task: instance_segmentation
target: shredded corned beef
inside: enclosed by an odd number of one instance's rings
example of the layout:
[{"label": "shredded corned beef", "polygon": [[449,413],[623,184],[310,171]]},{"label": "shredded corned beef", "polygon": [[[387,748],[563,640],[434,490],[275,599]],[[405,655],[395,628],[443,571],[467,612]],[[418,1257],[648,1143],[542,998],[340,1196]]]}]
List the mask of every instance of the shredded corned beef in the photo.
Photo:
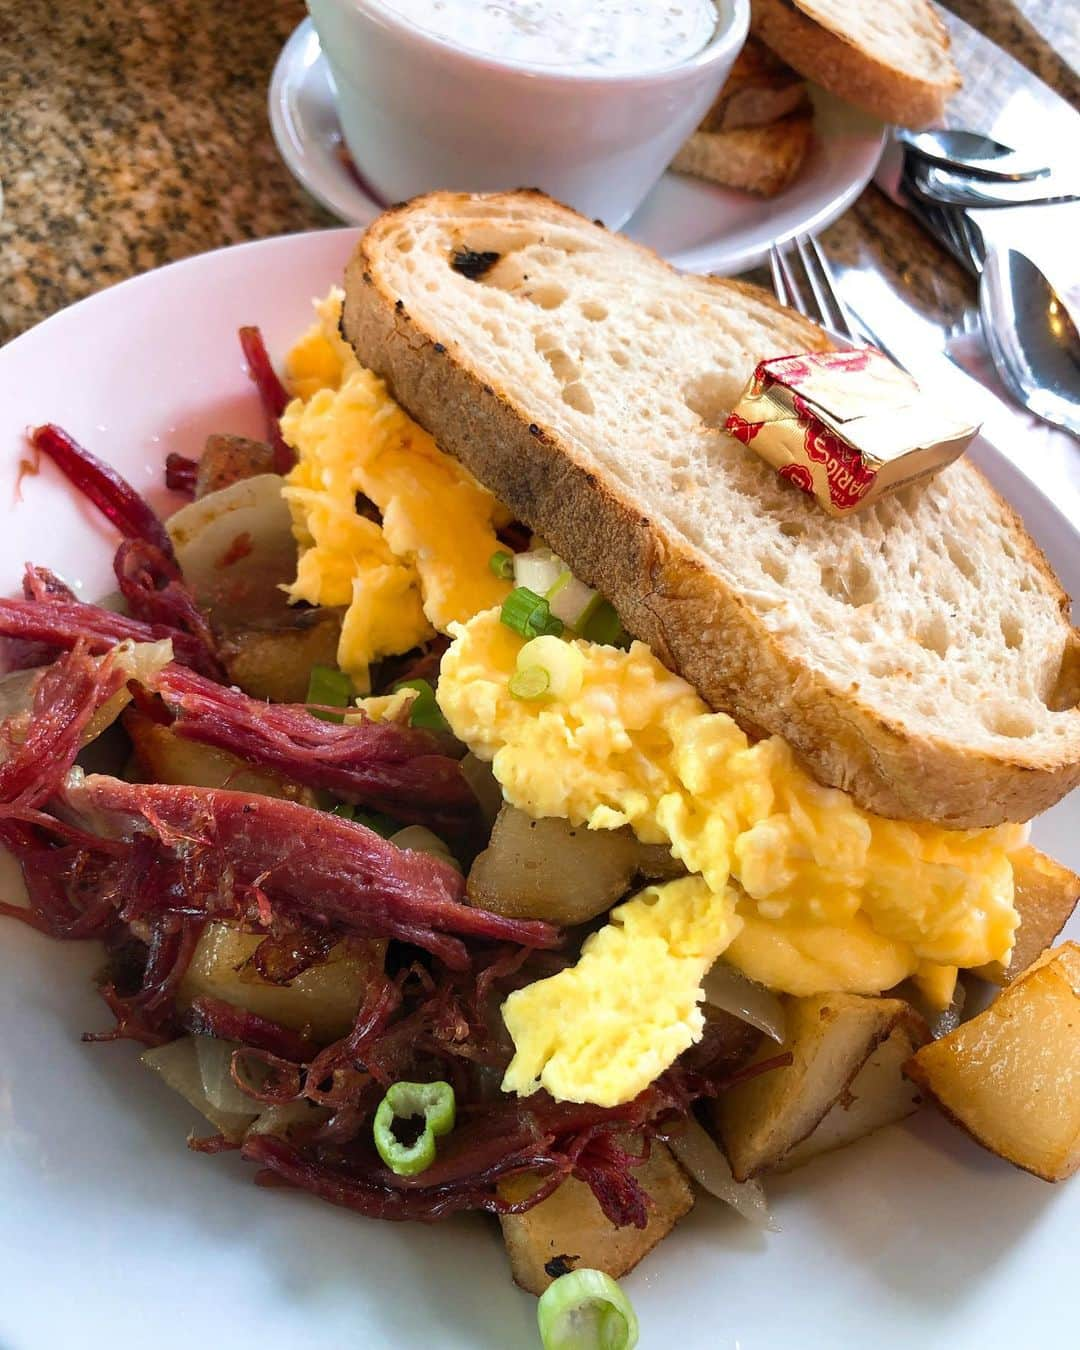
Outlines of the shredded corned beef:
[{"label": "shredded corned beef", "polygon": [[275,451],[274,472],[286,474],[295,464],[295,454],[285,441],[280,428],[280,418],[289,401],[289,395],[273,368],[260,329],[254,325],[239,328],[239,337],[244,356],[248,364],[250,377],[257,389],[265,414],[269,439]]},{"label": "shredded corned beef", "polygon": [[96,662],[81,641],[41,674],[36,683],[31,713],[25,718],[9,719],[0,725],[0,748],[4,757],[0,765],[0,818],[40,807],[61,790],[64,779],[78,755],[83,735],[95,712],[122,689],[127,675],[108,658]]},{"label": "shredded corned beef", "polygon": [[172,452],[167,455],[165,465],[165,485],[171,491],[194,497],[199,466],[197,461],[176,452]]},{"label": "shredded corned beef", "polygon": [[64,474],[106,517],[128,539],[139,539],[154,546],[175,563],[172,541],[161,520],[145,500],[112,468],[76,442],[66,431],[51,423],[34,428],[30,434],[30,441],[35,450],[51,459]]},{"label": "shredded corned beef", "polygon": [[12,670],[36,664],[43,648],[54,650],[70,650],[81,642],[93,654],[103,654],[122,641],[149,642],[171,639],[176,660],[213,679],[224,676],[216,658],[198,638],[165,624],[150,623],[79,601],[48,595],[33,599],[0,599],[0,637],[13,640],[18,644],[14,651],[9,650],[5,664]]},{"label": "shredded corned beef", "polygon": [[251,764],[279,772],[292,781],[332,792],[345,800],[387,813],[403,822],[427,824],[437,830],[459,831],[475,817],[478,805],[457,761],[446,754],[441,743],[427,731],[368,720],[341,724],[324,721],[300,705],[268,704],[173,664],[156,679],[154,686],[177,716],[172,728],[182,737],[231,752]]},{"label": "shredded corned beef", "polygon": [[203,646],[209,660],[216,660],[216,642],[208,621],[184,583],[179,567],[174,560],[155,546],[142,540],[127,539],[121,542],[114,559],[114,571],[119,589],[133,618],[188,635]]}]

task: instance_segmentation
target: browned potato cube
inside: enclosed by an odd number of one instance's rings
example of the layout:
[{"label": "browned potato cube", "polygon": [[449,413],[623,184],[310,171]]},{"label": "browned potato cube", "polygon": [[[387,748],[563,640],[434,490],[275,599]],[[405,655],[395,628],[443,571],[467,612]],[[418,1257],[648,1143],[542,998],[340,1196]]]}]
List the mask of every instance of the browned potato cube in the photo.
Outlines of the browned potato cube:
[{"label": "browned potato cube", "polygon": [[915,1021],[897,1022],[890,1034],[871,1054],[850,1084],[812,1132],[800,1143],[786,1153],[774,1170],[785,1172],[800,1166],[817,1156],[846,1146],[914,1113],[923,1102],[919,1092],[903,1073],[903,1066],[924,1040]]},{"label": "browned potato cube", "polygon": [[242,933],[234,922],[212,922],[205,928],[177,993],[177,1006],[184,1009],[200,996],[216,997],[295,1030],[311,1034],[319,1043],[329,1043],[343,1036],[352,1028],[364,993],[372,980],[382,975],[385,953],[385,941],[351,939],[333,948],[327,961],[312,967],[282,986],[265,981],[246,963],[262,939],[259,935]]},{"label": "browned potato cube", "polygon": [[641,845],[628,830],[608,831],[575,827],[562,818],[536,819],[515,808],[504,806],[495,821],[488,848],[475,859],[466,884],[469,900],[477,906],[509,917],[543,919],[563,926],[584,923],[614,906],[639,880],[682,875],[685,870],[672,859],[667,848]]},{"label": "browned potato cube", "polygon": [[235,629],[222,644],[222,656],[230,680],[250,696],[277,702],[302,703],[306,698],[311,668],[316,665],[335,666],[341,625],[340,615],[336,610],[296,611],[294,625],[263,629]]},{"label": "browned potato cube", "polygon": [[994,961],[974,972],[995,984],[1008,984],[1029,966],[1057,937],[1073,912],[1080,897],[1080,877],[1029,845],[1013,856],[1015,904],[1022,920],[1008,967]]},{"label": "browned potato cube", "polygon": [[206,440],[204,450],[199,462],[194,496],[198,499],[243,479],[275,472],[275,451],[269,443],[233,434],[211,434]]},{"label": "browned potato cube", "polygon": [[936,1101],[943,1111],[988,1150],[1045,1180],[1058,1181],[1072,1175],[1080,1165],[1080,944],[1069,942],[1043,955],[1004,990],[987,1010],[939,1040],[923,1047],[905,1066],[905,1072]]},{"label": "browned potato cube", "polygon": [[821,1123],[829,1111],[842,1100],[868,1059],[898,1026],[904,1026],[914,1044],[926,1038],[925,1025],[906,1001],[846,994],[833,994],[786,1000],[787,1036],[783,1047],[764,1041],[751,1061],[767,1059],[786,1050],[793,1055],[792,1065],[768,1071],[722,1094],[713,1105],[712,1122],[739,1182],[774,1168]]},{"label": "browned potato cube", "polygon": [[311,805],[316,800],[311,790],[287,782],[271,772],[251,767],[230,753],[180,737],[169,727],[156,722],[144,714],[130,709],[123,715],[123,724],[131,740],[138,769],[146,781],[229,789],[294,800]]},{"label": "browned potato cube", "polygon": [[[515,1283],[538,1297],[556,1277],[579,1267],[598,1269],[617,1279],[633,1268],[674,1226],[693,1206],[694,1196],[689,1182],[667,1147],[654,1140],[648,1161],[635,1170],[635,1177],[653,1201],[646,1228],[616,1227],[605,1217],[589,1186],[571,1176],[552,1195],[524,1214],[499,1216]],[[500,1183],[499,1190],[504,1199],[517,1200],[529,1194],[543,1180],[534,1174],[523,1174]]]}]

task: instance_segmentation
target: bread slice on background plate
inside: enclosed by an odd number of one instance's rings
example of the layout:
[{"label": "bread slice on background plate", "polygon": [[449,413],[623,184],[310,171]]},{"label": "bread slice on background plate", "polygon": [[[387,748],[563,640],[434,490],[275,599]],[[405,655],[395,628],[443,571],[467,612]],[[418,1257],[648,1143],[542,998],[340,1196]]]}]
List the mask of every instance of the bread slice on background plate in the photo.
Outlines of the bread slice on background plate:
[{"label": "bread slice on background plate", "polygon": [[928,0],[752,0],[752,32],[793,68],[830,91],[887,122],[910,127],[923,127],[941,120],[948,98],[958,90],[962,80],[950,57],[948,31]]},{"label": "bread slice on background plate", "polygon": [[811,106],[806,84],[798,74],[760,41],[749,35],[734,63],[728,77],[698,129],[704,132],[719,132],[744,128],[768,126],[796,113],[811,113]]},{"label": "bread slice on background plate", "polygon": [[387,212],[366,231],[347,270],[343,330],[364,363],[381,374],[404,407],[617,608],[625,624],[716,707],[729,710],[748,728],[779,734],[797,750],[820,781],[849,790],[862,805],[886,815],[965,827],[1028,819],[1063,796],[1080,778],[1080,637],[1068,622],[1068,599],[1020,521],[967,460],[838,522],[721,428],[759,359],[829,346],[825,333],[758,290],[737,282],[679,274],[655,255],[534,191],[487,196],[434,193]]},{"label": "bread slice on background plate", "polygon": [[793,182],[801,169],[813,139],[813,116],[807,88],[800,76],[760,42],[750,36],[740,52],[730,74],[709,112],[672,161],[671,168],[727,186],[771,197]]},{"label": "bread slice on background plate", "polygon": [[743,127],[717,131],[699,130],[693,133],[679,150],[671,164],[671,168],[730,187],[753,192],[766,197],[775,196],[793,182],[800,172],[813,140],[813,117],[807,113],[794,113],[770,125]]}]

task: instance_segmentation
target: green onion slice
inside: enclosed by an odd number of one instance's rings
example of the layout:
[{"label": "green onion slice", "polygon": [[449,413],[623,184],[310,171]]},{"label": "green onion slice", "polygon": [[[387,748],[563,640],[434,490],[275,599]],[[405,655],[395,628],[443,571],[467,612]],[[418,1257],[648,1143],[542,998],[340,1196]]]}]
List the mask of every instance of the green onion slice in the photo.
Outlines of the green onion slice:
[{"label": "green onion slice", "polygon": [[335,667],[316,665],[311,669],[305,703],[314,706],[309,709],[313,715],[327,721],[340,723],[344,721],[344,715],[321,710],[334,707],[348,708],[353,698],[353,685],[350,676]]},{"label": "green onion slice", "polygon": [[[412,1176],[424,1172],[436,1159],[436,1138],[450,1132],[454,1128],[456,1110],[454,1088],[444,1080],[431,1083],[398,1082],[391,1086],[376,1111],[373,1129],[375,1146],[384,1163],[397,1175]],[[408,1120],[417,1116],[424,1118],[421,1131],[413,1143],[404,1145],[395,1133],[393,1127],[395,1119]]]},{"label": "green onion slice", "polygon": [[413,702],[410,709],[410,726],[436,731],[449,731],[449,725],[438,706],[433,686],[423,678],[397,682],[391,691],[395,693],[403,689],[411,689],[417,691],[417,697]]},{"label": "green onion slice", "polygon": [[537,1310],[539,1330],[544,1350],[633,1350],[638,1340],[638,1322],[631,1304],[614,1279],[600,1271],[584,1267],[557,1278],[540,1297]]},{"label": "green onion slice", "polygon": [[552,615],[547,600],[524,587],[516,587],[502,604],[501,621],[523,637],[530,639],[544,635],[561,636],[564,628],[562,621]]},{"label": "green onion slice", "polygon": [[540,665],[532,665],[515,673],[510,679],[508,685],[509,692],[514,698],[522,700],[532,700],[542,697],[550,691],[551,679],[548,670]]},{"label": "green onion slice", "polygon": [[504,550],[498,550],[492,554],[488,564],[491,572],[497,577],[508,580],[513,579],[514,573],[514,554]]}]

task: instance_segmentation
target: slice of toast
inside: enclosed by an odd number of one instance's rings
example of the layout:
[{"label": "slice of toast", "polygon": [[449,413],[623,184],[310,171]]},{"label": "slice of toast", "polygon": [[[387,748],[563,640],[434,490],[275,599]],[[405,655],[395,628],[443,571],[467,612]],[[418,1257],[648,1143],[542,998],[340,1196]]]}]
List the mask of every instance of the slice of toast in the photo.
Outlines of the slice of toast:
[{"label": "slice of toast", "polygon": [[747,39],[714,103],[698,128],[702,132],[717,132],[770,125],[796,113],[810,113],[809,93],[802,78],[760,41],[751,36]]},{"label": "slice of toast", "polygon": [[753,126],[713,131],[701,129],[692,134],[680,149],[671,164],[673,169],[731,187],[771,197],[784,190],[797,176],[805,160],[813,139],[813,118],[807,113],[794,113],[768,126]]},{"label": "slice of toast", "polygon": [[960,87],[961,78],[949,55],[949,33],[928,0],[759,0],[752,0],[752,32],[791,66],[831,92],[888,122],[910,127],[922,127],[941,120],[948,98]]},{"label": "slice of toast", "polygon": [[343,329],[362,362],[382,375],[405,408],[617,608],[626,626],[717,707],[729,710],[746,726],[786,737],[822,783],[844,787],[864,806],[885,815],[967,828],[1029,818],[1062,797],[1080,778],[1080,635],[1068,624],[1068,599],[1021,523],[969,462],[960,459],[929,482],[907,488],[839,521],[721,429],[758,359],[828,346],[826,334],[756,289],[733,281],[679,274],[655,255],[534,191],[487,196],[437,192],[386,212],[367,229],[347,269]]}]

